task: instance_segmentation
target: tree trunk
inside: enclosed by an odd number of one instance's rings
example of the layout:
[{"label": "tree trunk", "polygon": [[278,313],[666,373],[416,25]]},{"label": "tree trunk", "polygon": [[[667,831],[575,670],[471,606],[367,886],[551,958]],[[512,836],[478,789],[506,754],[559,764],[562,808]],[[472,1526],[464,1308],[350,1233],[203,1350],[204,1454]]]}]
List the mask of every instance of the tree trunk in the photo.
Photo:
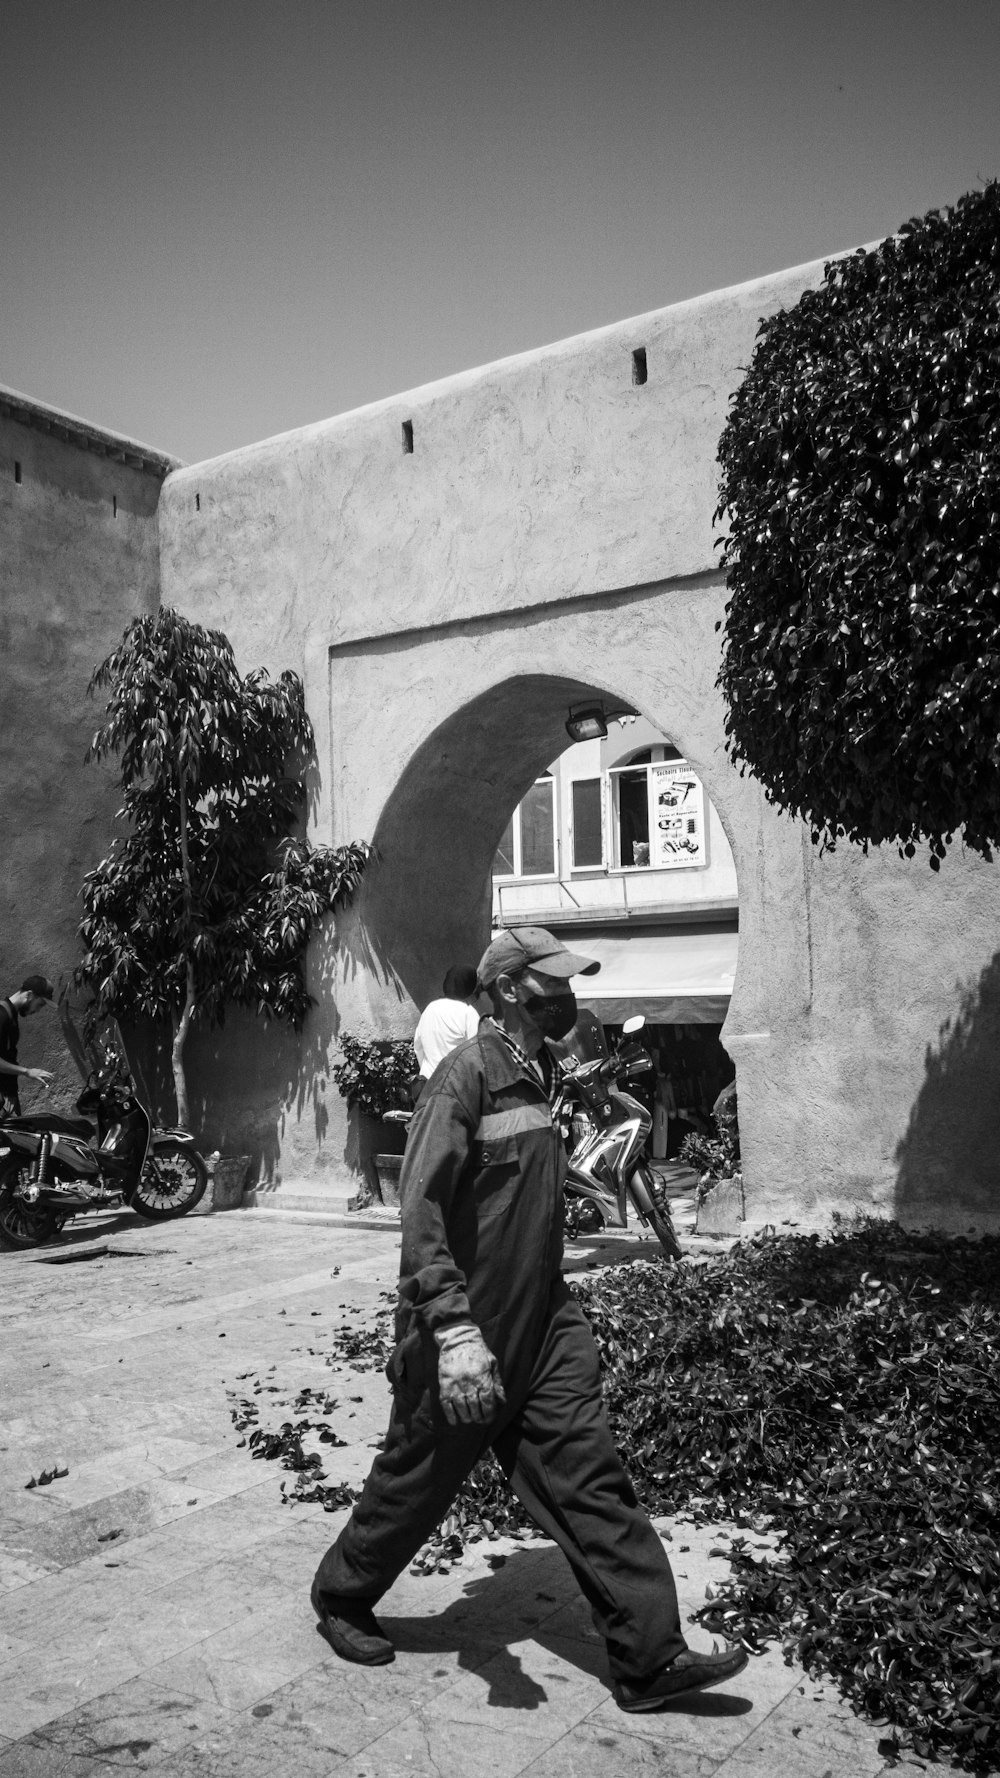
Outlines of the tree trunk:
[{"label": "tree trunk", "polygon": [[175,1024],[171,1059],[177,1109],[178,1124],[185,1129],[191,1129],[183,1051],[195,1007],[194,976],[193,965],[189,959],[187,966],[187,989],[184,1007],[180,1018]]},{"label": "tree trunk", "polygon": [[179,830],[184,918],[184,931],[186,986],[185,1002],[180,1018],[175,1024],[171,1058],[179,1125],[186,1129],[190,1129],[190,1116],[183,1053],[196,1003],[194,965],[190,949],[192,896],[188,843],[186,789],[183,770],[178,770],[179,810]]}]

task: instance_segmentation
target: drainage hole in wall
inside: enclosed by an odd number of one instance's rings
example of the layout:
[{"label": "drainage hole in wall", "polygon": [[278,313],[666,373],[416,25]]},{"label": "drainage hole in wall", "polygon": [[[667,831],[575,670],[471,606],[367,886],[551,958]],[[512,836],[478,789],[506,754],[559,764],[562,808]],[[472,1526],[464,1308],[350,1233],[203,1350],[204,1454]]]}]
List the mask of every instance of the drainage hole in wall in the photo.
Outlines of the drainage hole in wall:
[{"label": "drainage hole in wall", "polygon": [[411,420],[406,420],[402,422],[402,449],[405,454],[412,454],[414,449],[413,438],[413,424]]},{"label": "drainage hole in wall", "polygon": [[644,385],[647,380],[647,360],[645,348],[637,348],[632,351],[632,380],[634,385]]}]

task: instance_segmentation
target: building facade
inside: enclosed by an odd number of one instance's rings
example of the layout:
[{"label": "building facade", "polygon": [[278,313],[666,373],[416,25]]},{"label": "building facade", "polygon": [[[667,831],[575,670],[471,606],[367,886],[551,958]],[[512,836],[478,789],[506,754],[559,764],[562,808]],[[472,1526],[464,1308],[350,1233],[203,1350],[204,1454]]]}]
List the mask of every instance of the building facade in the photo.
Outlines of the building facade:
[{"label": "building facade", "polygon": [[[86,693],[93,670],[118,642],[130,618],[156,609],[159,601],[158,504],[161,484],[177,460],[6,388],[0,390],[0,778],[5,835],[0,910],[0,995],[19,985],[25,974],[41,970],[55,982],[70,976],[81,954],[77,937],[82,879],[107,851],[119,798],[112,767],[85,763],[86,750],[98,721],[98,710]],[[52,1069],[57,1077],[47,1105],[67,1106],[80,1085],[53,1018],[34,1019],[21,1045],[31,1061]]]},{"label": "building facade", "polygon": [[[378,853],[351,908],[316,938],[308,965],[315,1006],[301,1039],[245,1018],[197,1039],[191,1072],[207,1142],[253,1149],[260,1201],[311,1206],[352,1180],[358,1160],[345,1108],[330,1079],[339,1032],[405,1037],[451,962],[477,958],[492,930],[494,859],[503,848],[512,872],[497,888],[497,910],[621,939],[635,963],[646,940],[704,926],[729,948],[715,963],[723,1046],[737,1077],[750,1220],[822,1225],[834,1211],[863,1209],[959,1227],[997,1225],[1000,1200],[994,1106],[1000,1101],[1000,957],[996,935],[996,867],[954,848],[939,876],[888,848],[818,855],[802,825],[776,812],[754,780],[729,766],[717,679],[726,596],[715,553],[716,443],[761,318],[792,302],[823,275],[819,262],[584,335],[166,475],[154,519],[162,601],[230,635],[240,666],[299,672],[318,739],[309,828],[317,841],[372,840]],[[526,871],[545,835],[545,779],[566,751],[568,718],[592,706],[638,714],[645,738],[611,726],[622,753],[572,770],[554,870]],[[128,565],[109,554],[104,622],[112,630],[125,607]],[[26,833],[45,831],[44,803],[38,793],[22,814]],[[53,656],[41,672],[51,697],[65,666]],[[28,845],[24,882],[40,868]]]}]

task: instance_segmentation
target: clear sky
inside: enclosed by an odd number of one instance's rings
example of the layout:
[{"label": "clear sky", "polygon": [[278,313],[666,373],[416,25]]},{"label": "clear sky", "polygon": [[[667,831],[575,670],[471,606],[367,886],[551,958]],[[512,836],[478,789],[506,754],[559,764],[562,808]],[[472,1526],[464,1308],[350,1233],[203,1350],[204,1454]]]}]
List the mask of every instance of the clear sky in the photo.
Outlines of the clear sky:
[{"label": "clear sky", "polygon": [[485,362],[885,235],[903,221],[1000,174],[1000,0],[0,0],[0,381],[193,461]]}]

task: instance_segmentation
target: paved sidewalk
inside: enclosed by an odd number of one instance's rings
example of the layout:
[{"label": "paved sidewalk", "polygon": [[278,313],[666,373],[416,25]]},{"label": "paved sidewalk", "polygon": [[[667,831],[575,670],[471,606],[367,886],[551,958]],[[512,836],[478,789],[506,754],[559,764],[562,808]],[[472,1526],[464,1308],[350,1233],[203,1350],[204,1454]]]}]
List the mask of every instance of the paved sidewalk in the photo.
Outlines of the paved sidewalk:
[{"label": "paved sidewalk", "polygon": [[[649,1717],[624,1717],[611,1700],[603,1648],[559,1552],[541,1539],[479,1544],[449,1573],[403,1577],[379,1610],[399,1650],[393,1666],[366,1671],[339,1662],[316,1632],[307,1590],[317,1559],[346,1515],[281,1502],[280,1485],[294,1479],[274,1462],[253,1461],[229,1415],[236,1399],[252,1398],[267,1429],[299,1416],[292,1405],[303,1386],[337,1398],[329,1420],[346,1447],[319,1446],[329,1480],[361,1481],[383,1428],[388,1388],[379,1371],[325,1363],[336,1329],[369,1326],[395,1286],[398,1230],[325,1229],[236,1212],[150,1227],[124,1215],[76,1226],[53,1248],[0,1256],[0,1514],[0,1778],[81,1778],[130,1770],[205,1778],[383,1778],[570,1777],[646,1773],[752,1778],[871,1778],[890,1769],[876,1751],[880,1733],[771,1650],[730,1686]],[[719,1527],[664,1526],[686,1616],[704,1601],[705,1586],[728,1572]],[[573,1247],[569,1265],[655,1260],[656,1245],[632,1235]],[[57,1468],[69,1474],[29,1490],[27,1482]],[[103,1247],[97,1258],[51,1264]],[[707,1647],[711,1639],[692,1627],[689,1640]]]}]

